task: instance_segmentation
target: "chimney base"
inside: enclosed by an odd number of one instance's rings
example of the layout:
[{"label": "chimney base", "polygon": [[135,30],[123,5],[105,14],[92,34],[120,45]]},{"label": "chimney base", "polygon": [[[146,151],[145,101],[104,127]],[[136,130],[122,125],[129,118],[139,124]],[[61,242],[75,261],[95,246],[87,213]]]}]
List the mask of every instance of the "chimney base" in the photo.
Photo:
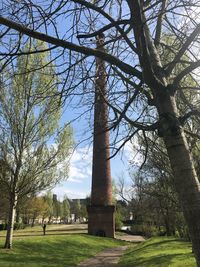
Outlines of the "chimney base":
[{"label": "chimney base", "polygon": [[114,216],[115,206],[113,205],[109,205],[105,206],[101,205],[95,206],[96,205],[91,205],[87,207],[88,215],[88,234],[91,235],[98,236],[102,236],[114,238],[115,236],[115,223]]}]

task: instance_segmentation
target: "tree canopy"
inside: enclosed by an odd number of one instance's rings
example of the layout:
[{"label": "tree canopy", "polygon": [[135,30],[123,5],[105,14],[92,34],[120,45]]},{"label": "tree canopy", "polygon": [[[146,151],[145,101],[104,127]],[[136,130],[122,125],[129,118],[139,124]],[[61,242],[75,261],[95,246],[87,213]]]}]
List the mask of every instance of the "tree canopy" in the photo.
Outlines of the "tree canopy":
[{"label": "tree canopy", "polygon": [[[0,119],[1,123],[0,132],[0,156],[2,164],[2,170],[0,178],[0,183],[6,186],[10,205],[9,226],[12,230],[13,219],[14,219],[13,211],[16,207],[18,200],[23,197],[31,194],[35,194],[54,185],[60,181],[68,178],[69,158],[72,152],[73,143],[71,126],[66,123],[63,127],[59,126],[59,122],[61,115],[60,98],[57,94],[57,80],[54,71],[53,64],[46,66],[48,54],[29,54],[18,57],[8,69],[8,67],[3,71],[0,101]],[[12,243],[7,239],[6,246],[10,247]],[[43,43],[38,43],[34,46],[42,47]],[[26,52],[29,47],[25,46],[23,51]],[[8,227],[8,235],[10,236],[9,231]]]}]

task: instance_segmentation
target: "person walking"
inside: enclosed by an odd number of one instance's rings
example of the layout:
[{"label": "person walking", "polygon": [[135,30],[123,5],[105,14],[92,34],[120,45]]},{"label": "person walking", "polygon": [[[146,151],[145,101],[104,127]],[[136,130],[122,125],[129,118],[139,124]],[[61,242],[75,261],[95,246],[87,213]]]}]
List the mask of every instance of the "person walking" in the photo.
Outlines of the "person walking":
[{"label": "person walking", "polygon": [[43,235],[47,234],[46,233],[46,223],[44,222],[42,226],[43,228]]}]

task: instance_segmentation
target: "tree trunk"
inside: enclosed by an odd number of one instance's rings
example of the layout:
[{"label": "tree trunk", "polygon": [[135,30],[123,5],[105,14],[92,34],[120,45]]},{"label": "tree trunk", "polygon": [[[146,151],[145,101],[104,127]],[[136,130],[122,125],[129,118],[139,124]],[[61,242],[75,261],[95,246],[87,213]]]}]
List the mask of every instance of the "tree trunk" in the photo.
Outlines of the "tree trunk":
[{"label": "tree trunk", "polygon": [[12,247],[13,238],[14,222],[16,210],[17,200],[17,196],[14,194],[11,198],[10,202],[9,213],[7,228],[6,240],[5,243],[4,248],[6,248],[11,249]]},{"label": "tree trunk", "polygon": [[165,215],[164,219],[166,231],[166,235],[169,236],[171,235],[169,223],[168,218],[167,219]]},{"label": "tree trunk", "polygon": [[16,223],[19,223],[20,221],[20,212],[19,208],[16,208]]},{"label": "tree trunk", "polygon": [[31,227],[34,227],[35,223],[35,217],[33,217],[32,220]]},{"label": "tree trunk", "polygon": [[174,176],[174,181],[176,190],[178,194],[179,199],[182,206],[184,215],[188,226],[191,239],[198,267],[200,267],[200,186],[190,153],[185,135],[183,130],[179,123],[178,118],[178,113],[176,108],[175,97],[165,95],[165,99],[160,99],[160,105],[159,109],[160,121],[164,120],[165,130],[163,133],[163,137],[166,147]]},{"label": "tree trunk", "polygon": [[177,136],[169,137],[165,138],[165,142],[169,157],[172,168],[174,174],[176,191],[178,192],[179,197],[183,210],[186,221],[188,225],[189,230],[191,239],[193,244],[194,252],[198,263],[197,266],[200,267],[200,186],[193,164],[185,137],[183,132]]},{"label": "tree trunk", "polygon": [[48,224],[51,224],[51,220],[52,216],[51,214],[48,219]]}]

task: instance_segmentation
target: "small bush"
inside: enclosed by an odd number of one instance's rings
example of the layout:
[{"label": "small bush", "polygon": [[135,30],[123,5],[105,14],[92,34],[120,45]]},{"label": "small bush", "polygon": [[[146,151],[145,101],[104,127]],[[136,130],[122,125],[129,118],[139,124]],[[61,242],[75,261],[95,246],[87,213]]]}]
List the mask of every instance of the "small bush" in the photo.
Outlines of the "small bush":
[{"label": "small bush", "polygon": [[187,226],[182,212],[178,213],[176,215],[176,235],[181,238],[184,238],[190,240],[188,227]]},{"label": "small bush", "polygon": [[2,230],[6,230],[7,228],[7,224],[3,223],[4,224],[0,224],[0,232]]},{"label": "small bush", "polygon": [[14,230],[24,229],[25,227],[26,226],[22,223],[15,223],[14,226]]},{"label": "small bush", "polygon": [[158,230],[155,226],[143,223],[144,224],[135,224],[131,226],[131,233],[137,235],[142,235],[148,237],[157,236],[159,235],[159,231]]},{"label": "small bush", "polygon": [[121,214],[118,212],[116,212],[115,217],[115,228],[116,230],[120,230],[121,229],[123,225],[122,218]]}]

